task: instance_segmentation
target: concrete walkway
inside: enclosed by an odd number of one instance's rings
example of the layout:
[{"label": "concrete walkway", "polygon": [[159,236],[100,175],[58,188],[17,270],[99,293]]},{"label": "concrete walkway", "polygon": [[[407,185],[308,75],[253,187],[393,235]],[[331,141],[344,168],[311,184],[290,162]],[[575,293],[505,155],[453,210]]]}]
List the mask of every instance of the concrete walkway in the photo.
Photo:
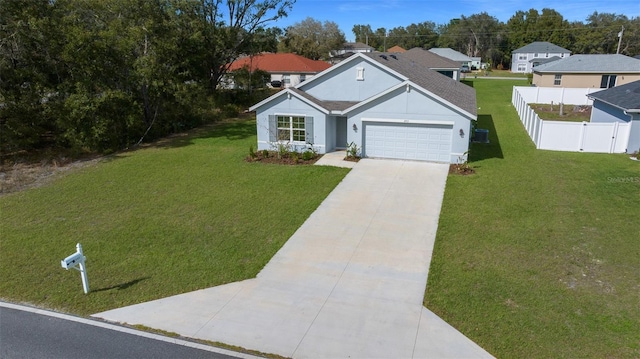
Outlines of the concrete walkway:
[{"label": "concrete walkway", "polygon": [[492,356],[427,309],[422,304],[448,169],[448,165],[406,161],[364,159],[360,161],[263,269],[256,278],[100,313],[93,315],[109,321],[137,324],[178,333],[184,336],[214,341],[293,358],[483,358]]}]

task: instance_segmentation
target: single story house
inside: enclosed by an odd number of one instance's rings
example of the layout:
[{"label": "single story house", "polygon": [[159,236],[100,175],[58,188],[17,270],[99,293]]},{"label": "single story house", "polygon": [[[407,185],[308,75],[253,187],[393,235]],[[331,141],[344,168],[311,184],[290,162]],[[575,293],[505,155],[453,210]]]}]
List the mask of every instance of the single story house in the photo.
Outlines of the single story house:
[{"label": "single story house", "polygon": [[[297,85],[307,80],[317,74],[329,68],[332,65],[324,61],[312,60],[296,54],[290,53],[263,53],[256,55],[242,57],[232,63],[228,71],[230,73],[241,68],[246,67],[252,72],[258,69],[268,72],[271,76],[271,81],[280,81],[282,87],[286,88]],[[223,80],[226,88],[236,88],[231,75]]]},{"label": "single story house", "polygon": [[419,47],[415,47],[405,52],[404,55],[417,64],[438,72],[444,75],[459,81],[461,78],[460,66],[459,62],[454,61],[448,58],[438,55],[437,54]]},{"label": "single story house", "polygon": [[596,123],[609,122],[631,123],[631,127],[628,140],[627,153],[633,153],[640,150],[640,80],[589,94],[588,97],[593,100],[593,104],[590,122]]},{"label": "single story house", "polygon": [[471,123],[477,119],[477,110],[475,89],[417,64],[403,54],[377,53],[357,53],[305,82],[279,92],[251,107],[256,113],[258,150],[274,149],[280,144],[286,144],[299,151],[312,147],[320,154],[346,148],[349,143],[360,149],[361,156],[455,163],[465,161],[471,133]]},{"label": "single story house", "polygon": [[428,51],[457,62],[461,66],[467,66],[470,70],[472,62],[471,57],[459,52],[454,50],[450,48],[432,48],[428,50]]},{"label": "single story house", "polygon": [[640,80],[640,60],[620,54],[579,54],[533,67],[533,85],[540,87],[590,88],[608,88]]},{"label": "single story house", "polygon": [[569,57],[571,56],[571,51],[549,42],[532,42],[532,43],[512,51],[511,68],[511,72],[516,73],[531,73],[535,67],[547,62],[552,58],[559,59]]}]

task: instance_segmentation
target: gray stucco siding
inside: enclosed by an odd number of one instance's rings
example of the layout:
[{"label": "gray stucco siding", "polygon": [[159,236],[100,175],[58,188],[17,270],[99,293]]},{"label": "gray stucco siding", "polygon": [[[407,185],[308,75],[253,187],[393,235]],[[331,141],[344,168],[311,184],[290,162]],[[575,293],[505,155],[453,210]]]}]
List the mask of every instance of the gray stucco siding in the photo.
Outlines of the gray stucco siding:
[{"label": "gray stucco siding", "polygon": [[[256,110],[257,136],[258,150],[273,150],[273,146],[269,140],[270,131],[269,126],[269,115],[295,115],[309,117],[313,117],[313,147],[320,153],[325,153],[326,149],[326,115],[312,106],[292,95],[290,99],[286,96],[282,96],[257,109]],[[297,151],[302,151],[308,147],[304,144],[295,144],[294,147]]]},{"label": "gray stucco siding", "polygon": [[[319,99],[327,101],[362,101],[386,90],[402,82],[403,80],[383,70],[364,59],[360,58],[335,69],[321,77],[316,78],[312,81],[305,82],[300,89]],[[363,80],[357,80],[358,68],[363,68]]]},{"label": "gray stucco siding", "polygon": [[623,110],[607,104],[597,100],[594,100],[590,122],[598,123],[607,122],[615,122],[628,123],[630,120],[630,116],[624,114]]}]

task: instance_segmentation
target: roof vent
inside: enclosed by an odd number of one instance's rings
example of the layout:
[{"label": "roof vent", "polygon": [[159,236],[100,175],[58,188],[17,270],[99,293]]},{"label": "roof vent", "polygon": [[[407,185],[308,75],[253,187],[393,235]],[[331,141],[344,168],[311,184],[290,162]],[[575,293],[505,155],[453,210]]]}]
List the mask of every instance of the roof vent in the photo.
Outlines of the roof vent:
[{"label": "roof vent", "polygon": [[390,57],[392,57],[392,58],[397,60],[397,56],[393,54],[391,54]]},{"label": "roof vent", "polygon": [[385,55],[381,55],[383,54],[379,55],[380,57],[386,60],[387,60],[387,56]]}]

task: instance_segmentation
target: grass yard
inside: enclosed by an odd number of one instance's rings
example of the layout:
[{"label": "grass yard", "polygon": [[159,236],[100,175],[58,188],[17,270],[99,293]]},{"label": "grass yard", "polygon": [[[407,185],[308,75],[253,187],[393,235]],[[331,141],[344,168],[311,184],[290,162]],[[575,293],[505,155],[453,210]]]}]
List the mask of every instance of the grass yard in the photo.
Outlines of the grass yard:
[{"label": "grass yard", "polygon": [[558,103],[554,104],[529,104],[529,105],[541,119],[546,120],[560,121],[577,122],[590,122],[592,106],[572,105],[562,105],[562,109]]},{"label": "grass yard", "polygon": [[472,82],[477,91],[479,111],[478,127],[490,129],[490,144],[472,144],[471,163],[477,173],[471,176],[449,176],[425,296],[426,306],[498,358],[638,358],[640,354],[640,164],[623,154],[587,154],[536,150],[519,121],[515,110],[510,103],[512,85],[520,85],[519,81],[478,79]]},{"label": "grass yard", "polygon": [[[0,299],[83,315],[254,277],[346,174],[349,170],[323,166],[286,166],[244,162],[251,144],[255,144],[255,121],[242,120],[200,129],[191,135],[177,137],[148,148],[113,156],[95,165],[71,171],[48,185],[0,197]],[[87,260],[87,268],[91,293],[83,295],[79,271],[61,269],[60,261],[74,251],[77,241],[82,244]]]}]

